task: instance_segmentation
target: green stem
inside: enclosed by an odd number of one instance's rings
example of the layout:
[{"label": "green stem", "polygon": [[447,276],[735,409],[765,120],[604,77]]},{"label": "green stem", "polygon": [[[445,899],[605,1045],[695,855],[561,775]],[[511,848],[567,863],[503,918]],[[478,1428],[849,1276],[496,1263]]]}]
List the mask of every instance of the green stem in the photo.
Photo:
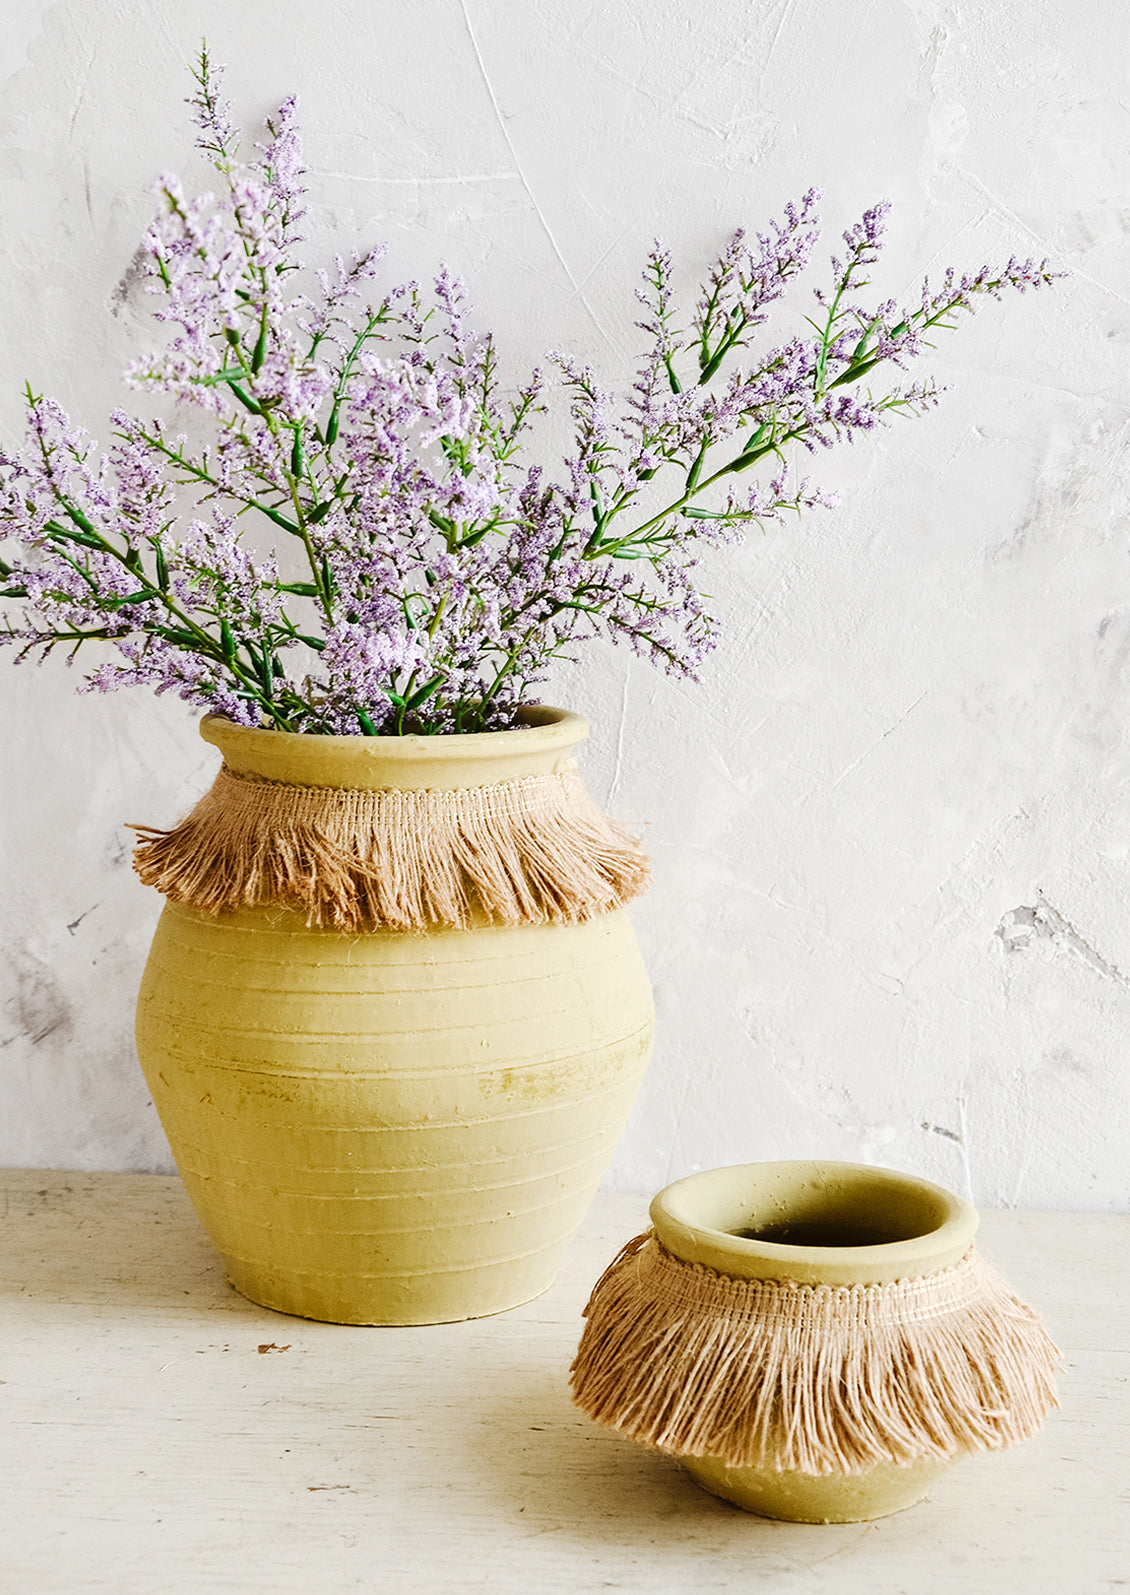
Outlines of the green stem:
[{"label": "green stem", "polygon": [[787,433],[781,438],[734,457],[704,480],[691,486],[679,498],[631,532],[609,544],[597,547],[590,552],[586,547],[586,556],[591,558],[600,556],[615,557],[617,549],[638,541],[650,531],[681,511],[696,497],[725,476],[748,468],[764,455],[779,452],[783,446],[801,436],[807,428],[802,426]]},{"label": "green stem", "polygon": [[516,667],[518,658],[532,637],[536,634],[539,627],[535,626],[528,629],[518,646],[508,653],[506,662],[496,675],[493,684],[479,701],[478,717],[481,724],[485,711],[498,692],[506,677],[512,673]]}]

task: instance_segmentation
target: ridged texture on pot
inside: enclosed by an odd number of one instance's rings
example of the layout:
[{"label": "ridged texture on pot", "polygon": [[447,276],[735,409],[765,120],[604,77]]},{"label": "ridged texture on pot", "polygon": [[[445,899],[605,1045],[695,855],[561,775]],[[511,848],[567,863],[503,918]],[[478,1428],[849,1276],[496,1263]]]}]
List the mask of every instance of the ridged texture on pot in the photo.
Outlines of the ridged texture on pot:
[{"label": "ridged texture on pot", "polygon": [[650,1053],[653,1011],[647,978],[626,915],[617,912],[580,925],[491,926],[413,935],[380,930],[351,935],[312,928],[293,910],[250,908],[212,917],[169,903],[157,931],[140,994],[137,1036],[143,1069],[187,1188],[239,1291],[265,1306],[333,1322],[396,1324],[455,1320],[503,1310],[545,1290],[611,1156]]},{"label": "ridged texture on pot", "polygon": [[[649,1057],[653,1020],[650,989],[629,922],[620,908],[574,922],[492,924],[482,904],[469,910],[466,929],[335,928],[312,925],[296,907],[260,902],[215,913],[170,900],[157,929],[139,1000],[137,1035],[142,1066],[186,1186],[238,1289],[258,1303],[303,1316],[338,1322],[400,1324],[455,1320],[497,1312],[544,1291],[610,1157]],[[346,793],[479,803],[485,814],[501,784],[556,780],[573,769],[573,750],[588,732],[582,717],[539,705],[512,731],[444,737],[328,737],[255,731],[209,716],[200,729],[236,777]]]}]

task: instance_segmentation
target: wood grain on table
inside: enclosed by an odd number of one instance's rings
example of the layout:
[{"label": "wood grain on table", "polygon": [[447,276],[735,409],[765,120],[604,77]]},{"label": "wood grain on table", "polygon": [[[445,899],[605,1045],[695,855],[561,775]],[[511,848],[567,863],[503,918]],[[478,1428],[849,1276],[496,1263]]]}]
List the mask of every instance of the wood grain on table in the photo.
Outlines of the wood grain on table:
[{"label": "wood grain on table", "polygon": [[235,1295],[176,1178],[0,1170],[0,1589],[7,1595],[288,1595],[367,1591],[406,1595],[469,1591],[586,1595],[588,1591],[881,1595],[1098,1595],[1130,1588],[1130,1219],[1104,1214],[984,1212],[981,1249],[1044,1314],[1063,1351],[1062,1407],[1037,1439],[1012,1451],[964,1460],[912,1511],[873,1524],[821,1527],[772,1523],[742,1513],[700,1491],[676,1463],[594,1426],[570,1404],[566,1378],[589,1288],[621,1243],[646,1225],[646,1197],[601,1194],[549,1294],[495,1318],[424,1328],[346,1328],[284,1317]]}]

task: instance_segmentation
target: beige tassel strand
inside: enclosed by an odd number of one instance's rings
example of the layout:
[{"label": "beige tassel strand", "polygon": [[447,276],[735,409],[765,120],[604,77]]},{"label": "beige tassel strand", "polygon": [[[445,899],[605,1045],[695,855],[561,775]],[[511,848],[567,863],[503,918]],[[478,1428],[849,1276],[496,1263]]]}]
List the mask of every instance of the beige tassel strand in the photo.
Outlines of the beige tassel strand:
[{"label": "beige tassel strand", "polygon": [[585,1310],[587,1323],[571,1372],[574,1400],[589,1416],[655,1448],[680,1455],[721,1457],[730,1467],[761,1467],[816,1475],[865,1473],[878,1463],[952,1457],[963,1451],[1001,1448],[1031,1436],[1057,1402],[1053,1375],[1058,1352],[1039,1318],[972,1249],[955,1265],[929,1275],[888,1284],[836,1287],[731,1277],[675,1257],[650,1232],[629,1243],[599,1281]]},{"label": "beige tassel strand", "polygon": [[483,787],[415,790],[369,790],[291,785],[237,774],[224,765],[214,784],[182,823],[169,831],[134,825],[141,837],[133,862],[141,879],[171,899],[211,913],[253,904],[281,904],[303,910],[312,925],[349,929],[369,926],[415,931],[435,925],[464,928],[478,913],[506,925],[552,922],[577,923],[621,907],[647,889],[649,864],[634,836],[596,809],[579,778],[567,771],[536,775]]}]

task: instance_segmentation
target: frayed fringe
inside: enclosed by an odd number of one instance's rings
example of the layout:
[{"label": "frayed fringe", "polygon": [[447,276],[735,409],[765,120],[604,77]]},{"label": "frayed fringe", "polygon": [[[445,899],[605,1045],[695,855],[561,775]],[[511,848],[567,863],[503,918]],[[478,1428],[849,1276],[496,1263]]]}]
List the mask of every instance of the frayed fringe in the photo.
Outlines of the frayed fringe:
[{"label": "frayed fringe", "polygon": [[1039,1318],[972,1249],[960,1263],[930,1276],[874,1286],[832,1287],[733,1278],[672,1256],[650,1232],[629,1243],[599,1281],[585,1311],[587,1323],[571,1373],[574,1400],[589,1416],[665,1453],[722,1458],[731,1467],[759,1467],[817,1475],[865,1473],[877,1464],[952,1457],[963,1451],[1002,1448],[1033,1435],[1057,1402],[1054,1375],[1058,1351]]},{"label": "frayed fringe", "polygon": [[569,772],[538,775],[473,789],[366,790],[277,784],[238,774],[223,766],[214,784],[179,827],[166,831],[134,825],[142,837],[133,862],[141,879],[171,899],[210,913],[264,902],[299,908],[314,926],[422,930],[433,925],[465,928],[478,912],[504,924],[583,921],[620,907],[646,890],[651,873],[636,839],[596,809],[579,778]]}]

